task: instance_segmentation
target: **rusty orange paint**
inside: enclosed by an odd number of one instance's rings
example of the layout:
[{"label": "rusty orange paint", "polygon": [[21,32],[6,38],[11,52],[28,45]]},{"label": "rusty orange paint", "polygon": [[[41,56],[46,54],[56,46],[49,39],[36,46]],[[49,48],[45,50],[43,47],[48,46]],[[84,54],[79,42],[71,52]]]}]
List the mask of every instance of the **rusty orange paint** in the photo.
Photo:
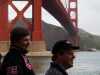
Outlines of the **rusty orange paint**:
[{"label": "rusty orange paint", "polygon": [[0,41],[7,41],[9,39],[8,28],[8,1],[6,0],[0,0],[0,31],[1,29],[0,34]]},{"label": "rusty orange paint", "polygon": [[32,39],[34,42],[34,40],[37,41],[42,41],[43,39],[43,35],[41,23],[41,5],[42,1],[41,3],[42,0],[34,0],[32,3],[33,9],[32,7],[33,11],[32,14],[33,12],[33,17],[32,21],[34,22],[33,25]]}]

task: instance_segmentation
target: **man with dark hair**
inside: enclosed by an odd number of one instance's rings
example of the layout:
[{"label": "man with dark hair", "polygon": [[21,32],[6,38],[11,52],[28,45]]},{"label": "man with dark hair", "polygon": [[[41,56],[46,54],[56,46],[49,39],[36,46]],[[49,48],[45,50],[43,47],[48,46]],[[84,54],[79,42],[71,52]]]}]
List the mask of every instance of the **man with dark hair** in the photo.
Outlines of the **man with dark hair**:
[{"label": "man with dark hair", "polygon": [[67,69],[73,66],[73,59],[75,58],[73,50],[78,49],[80,48],[76,46],[73,46],[69,41],[65,40],[62,40],[57,42],[56,42],[54,46],[53,47],[52,52],[53,56],[52,57],[52,61],[50,67],[47,71],[45,75],[68,75],[66,71]]},{"label": "man with dark hair", "polygon": [[1,67],[2,71],[3,74],[1,75],[35,75],[32,69],[32,65],[30,64],[28,59],[27,58],[25,54],[28,52],[27,47],[29,46],[31,38],[30,37],[30,33],[27,29],[19,27],[17,27],[13,29],[10,34],[10,42],[11,40],[9,51],[5,57],[4,56],[4,60]]}]

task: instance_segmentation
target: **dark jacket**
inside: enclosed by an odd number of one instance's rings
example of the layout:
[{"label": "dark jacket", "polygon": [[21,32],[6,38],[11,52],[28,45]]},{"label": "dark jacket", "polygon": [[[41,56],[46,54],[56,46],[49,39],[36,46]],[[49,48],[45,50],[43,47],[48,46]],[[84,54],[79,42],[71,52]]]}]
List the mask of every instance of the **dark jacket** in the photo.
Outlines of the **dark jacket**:
[{"label": "dark jacket", "polygon": [[19,48],[11,48],[10,50],[4,58],[4,60],[1,67],[2,73],[2,75],[35,75],[33,71],[32,70],[32,66],[29,62],[25,54],[21,53],[21,50],[23,49]]},{"label": "dark jacket", "polygon": [[62,65],[60,64],[58,64],[54,62],[52,62],[49,69],[47,71],[45,75],[68,75],[66,71]]}]

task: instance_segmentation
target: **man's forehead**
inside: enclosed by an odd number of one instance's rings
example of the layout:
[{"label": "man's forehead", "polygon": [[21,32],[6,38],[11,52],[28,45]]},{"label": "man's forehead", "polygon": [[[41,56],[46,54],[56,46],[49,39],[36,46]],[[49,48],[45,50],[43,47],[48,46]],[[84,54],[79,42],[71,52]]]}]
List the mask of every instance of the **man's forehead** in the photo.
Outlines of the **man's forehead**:
[{"label": "man's forehead", "polygon": [[31,36],[29,35],[26,36],[19,39],[21,40],[31,40]]}]

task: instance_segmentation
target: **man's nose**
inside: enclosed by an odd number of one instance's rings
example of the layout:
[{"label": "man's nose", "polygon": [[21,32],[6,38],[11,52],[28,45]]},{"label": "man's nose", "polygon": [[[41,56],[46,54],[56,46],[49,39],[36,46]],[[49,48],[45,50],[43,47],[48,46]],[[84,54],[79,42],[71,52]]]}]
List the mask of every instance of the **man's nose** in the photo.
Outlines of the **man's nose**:
[{"label": "man's nose", "polygon": [[75,55],[73,55],[72,57],[74,60],[75,56]]},{"label": "man's nose", "polygon": [[28,40],[27,43],[29,46],[31,44],[31,40]]},{"label": "man's nose", "polygon": [[28,44],[31,44],[31,40],[27,41],[30,43]]}]

